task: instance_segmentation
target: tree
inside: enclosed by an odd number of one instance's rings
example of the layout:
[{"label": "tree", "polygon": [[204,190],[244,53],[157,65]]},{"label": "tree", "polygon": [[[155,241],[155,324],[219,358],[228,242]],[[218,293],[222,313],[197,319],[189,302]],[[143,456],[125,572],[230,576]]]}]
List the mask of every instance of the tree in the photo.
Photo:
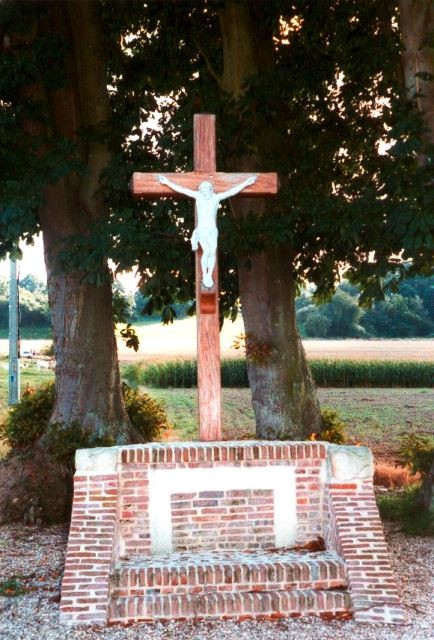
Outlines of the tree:
[{"label": "tree", "polygon": [[[418,126],[402,102],[396,7],[385,1],[319,2],[226,2],[149,3],[130,45],[130,58],[117,73],[123,77],[139,64],[153,94],[162,98],[151,109],[159,111],[164,130],[155,133],[156,144],[147,164],[156,170],[188,168],[191,151],[191,124],[193,111],[216,112],[219,126],[219,168],[244,171],[279,170],[281,185],[279,196],[271,204],[264,201],[233,201],[220,219],[220,271],[222,283],[221,313],[234,317],[240,295],[246,332],[252,340],[269,346],[271,356],[266,363],[249,361],[248,368],[259,437],[298,438],[319,429],[320,418],[317,400],[295,323],[295,293],[306,278],[317,286],[317,298],[327,298],[338,280],[339,264],[348,263],[351,282],[361,282],[365,301],[384,295],[384,277],[389,270],[401,268],[400,250],[419,268],[427,258],[428,214],[422,206],[423,183],[408,173]],[[142,204],[140,217],[148,231],[146,257],[139,257],[139,264],[147,264],[152,274],[142,279],[142,290],[165,306],[191,295],[191,260],[186,260],[186,240],[191,232],[192,216],[184,204]],[[132,242],[132,226],[115,224],[112,231],[119,243]],[[128,150],[129,157],[144,148],[139,133]],[[380,139],[395,144],[386,156],[378,153]],[[166,238],[165,250],[157,239],[157,225]],[[119,192],[111,172],[113,201]],[[135,221],[132,208],[123,219]],[[140,33],[153,34],[146,40]]]},{"label": "tree", "polygon": [[20,287],[26,289],[32,293],[39,292],[46,292],[47,288],[45,283],[33,274],[27,274],[25,277],[20,279],[19,283]]},{"label": "tree", "polygon": [[[270,349],[267,363],[248,362],[259,437],[298,438],[320,428],[319,407],[295,323],[295,293],[303,280],[316,284],[318,298],[328,296],[337,282],[340,264],[348,263],[351,282],[361,281],[365,300],[383,294],[383,276],[393,267],[400,268],[399,251],[419,269],[425,265],[431,236],[423,193],[431,170],[427,164],[423,174],[411,170],[419,123],[402,100],[399,67],[400,48],[395,6],[385,0],[357,0],[333,2],[229,1],[129,2],[120,13],[118,4],[106,1],[99,4],[87,2],[31,4],[25,18],[30,26],[37,21],[42,30],[20,40],[10,18],[3,40],[6,93],[2,99],[5,142],[14,142],[15,157],[1,160],[8,205],[4,211],[15,226],[2,227],[3,248],[11,248],[18,234],[27,237],[41,225],[46,231],[47,261],[58,258],[75,270],[61,277],[60,288],[50,287],[52,304],[61,311],[61,291],[73,287],[75,302],[98,299],[98,319],[110,314],[106,284],[97,291],[87,288],[106,281],[105,260],[110,255],[120,270],[136,265],[142,273],[142,292],[162,308],[193,298],[193,258],[187,246],[194,220],[189,203],[134,204],[128,197],[126,186],[133,169],[184,170],[191,161],[192,113],[204,110],[218,114],[220,169],[255,171],[278,170],[282,186],[275,201],[235,201],[222,214],[220,228],[220,272],[222,276],[222,314],[235,316],[240,295],[247,334]],[[57,127],[37,129],[34,122],[51,120],[48,113],[34,114],[47,103],[33,99],[43,69]],[[89,43],[94,43],[92,67],[75,79],[72,69]],[[79,215],[53,218],[55,197],[65,212],[78,196],[85,195]],[[92,345],[93,312],[89,311],[82,326],[83,344]],[[145,133],[141,123],[157,112],[163,129]],[[117,389],[112,357],[99,364]],[[127,427],[117,412],[104,418],[125,427],[113,427],[121,439]],[[69,374],[93,350],[79,346]],[[99,401],[92,393],[84,403],[86,416],[96,415],[91,406]],[[378,154],[379,140],[394,142],[388,155]],[[102,64],[107,63],[110,91],[107,96]],[[12,6],[23,17],[20,4],[1,3],[3,12]],[[61,118],[63,104],[74,105],[68,118]],[[25,124],[32,137],[23,140],[17,135]],[[102,40],[97,18],[103,21],[105,36]],[[77,22],[87,27],[78,35]],[[50,269],[50,280],[54,285],[56,274]],[[61,336],[60,317],[54,315]],[[29,156],[29,140],[35,149]]]},{"label": "tree", "polygon": [[29,241],[35,232],[42,228],[48,281],[48,291],[52,316],[56,365],[56,401],[51,421],[67,426],[77,420],[89,431],[112,437],[119,442],[127,442],[134,436],[122,399],[112,312],[111,283],[105,256],[99,257],[99,269],[92,274],[86,271],[86,256],[82,256],[78,269],[68,271],[65,261],[67,244],[75,235],[86,234],[95,221],[108,217],[108,210],[100,191],[100,178],[110,159],[110,126],[112,115],[108,91],[103,35],[98,4],[89,0],[62,2],[5,2],[0,9],[0,23],[2,47],[1,61],[2,77],[0,98],[2,139],[0,200],[1,206],[0,240],[2,252],[14,250],[20,235]]},{"label": "tree", "polygon": [[377,302],[372,309],[368,311],[363,319],[363,326],[373,335],[384,337],[400,338],[403,337],[419,337],[428,335],[434,331],[434,325],[430,320],[423,306],[422,301],[418,296],[411,298],[405,298],[400,293],[390,295],[385,301]]},{"label": "tree", "polygon": [[[434,163],[434,44],[433,40],[434,24],[434,3],[430,0],[400,0],[399,6],[402,41],[402,63],[407,106],[410,113],[419,116],[419,135],[415,149],[414,172],[424,183],[423,206],[431,212],[434,201],[432,170]],[[422,490],[422,504],[434,511],[434,458],[430,470],[425,479]],[[434,247],[433,241],[428,241],[425,246],[427,251],[433,252]],[[419,257],[423,254],[422,243],[419,247]],[[431,215],[430,220],[431,226],[427,230],[432,232],[433,223]]]}]

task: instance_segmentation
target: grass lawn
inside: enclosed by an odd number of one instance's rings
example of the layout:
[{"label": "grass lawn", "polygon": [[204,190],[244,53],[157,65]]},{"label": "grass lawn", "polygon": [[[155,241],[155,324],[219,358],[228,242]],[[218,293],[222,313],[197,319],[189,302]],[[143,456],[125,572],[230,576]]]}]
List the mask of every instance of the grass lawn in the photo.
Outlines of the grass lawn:
[{"label": "grass lawn", "polygon": [[[434,433],[434,389],[368,389],[354,388],[352,389],[318,389],[318,395],[322,407],[335,409],[348,426],[348,438],[355,442],[369,445],[378,458],[389,459],[395,457],[399,444],[399,439],[405,432],[426,433]],[[178,440],[186,440],[197,439],[197,389],[153,389],[141,388],[163,404],[174,427],[169,439]],[[255,437],[255,426],[249,389],[222,389],[223,439],[246,439]]]},{"label": "grass lawn", "polygon": [[[52,339],[52,332],[51,327],[20,327],[20,339],[43,340],[48,340]],[[8,339],[9,333],[8,329],[0,329],[0,339]]]},{"label": "grass lawn", "polygon": [[[20,371],[20,383],[21,391],[24,391],[28,386],[33,387],[43,385],[44,383],[54,379],[54,372],[51,370],[42,370],[37,367],[37,365],[29,360],[25,360],[26,366],[22,367]],[[0,418],[6,411],[8,407],[8,362],[7,358],[0,358]]]},{"label": "grass lawn", "polygon": [[[421,388],[417,389],[354,388],[346,389],[337,388],[329,389],[320,388],[317,393],[322,407],[335,409],[348,426],[348,436],[352,441],[369,445],[373,450],[377,458],[393,460],[398,448],[400,438],[405,432],[426,433],[434,433],[434,390]],[[174,427],[168,437],[174,440],[194,440],[198,438],[197,421],[197,389],[160,389],[140,387],[163,404]],[[246,439],[255,437],[255,423],[248,389],[226,389],[222,389],[223,430],[223,439]],[[37,386],[54,379],[53,371],[40,370],[34,362],[26,361],[27,366],[21,369],[21,389]],[[8,380],[7,358],[0,358],[0,419],[7,412]],[[2,446],[0,442],[0,455]]]}]

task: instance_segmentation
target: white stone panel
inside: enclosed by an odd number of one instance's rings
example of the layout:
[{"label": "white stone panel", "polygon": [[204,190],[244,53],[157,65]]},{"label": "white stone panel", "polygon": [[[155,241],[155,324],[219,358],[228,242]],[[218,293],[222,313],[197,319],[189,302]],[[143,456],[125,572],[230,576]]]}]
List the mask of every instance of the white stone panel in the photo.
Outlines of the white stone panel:
[{"label": "white stone panel", "polygon": [[257,489],[274,491],[274,530],[276,547],[292,546],[295,542],[297,527],[296,511],[295,468],[285,465],[274,465],[269,467],[239,467],[227,466],[216,468],[178,469],[149,469],[149,509],[151,544],[151,553],[156,554],[169,553],[173,551],[170,495],[176,493],[182,493],[204,491],[219,491]]}]

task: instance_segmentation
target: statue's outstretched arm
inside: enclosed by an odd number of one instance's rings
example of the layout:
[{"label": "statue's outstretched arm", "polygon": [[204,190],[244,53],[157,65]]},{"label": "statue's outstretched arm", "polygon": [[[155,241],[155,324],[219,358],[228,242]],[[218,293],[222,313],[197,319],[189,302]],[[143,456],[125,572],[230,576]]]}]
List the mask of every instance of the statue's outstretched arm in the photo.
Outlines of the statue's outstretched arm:
[{"label": "statue's outstretched arm", "polygon": [[224,192],[216,194],[219,201],[233,196],[237,194],[247,187],[255,183],[258,176],[251,176],[245,180],[241,183]]},{"label": "statue's outstretched arm", "polygon": [[197,198],[198,192],[184,187],[171,181],[171,180],[165,177],[166,176],[159,175],[157,179],[162,184],[164,184],[169,187],[173,190],[180,193],[192,198]]}]

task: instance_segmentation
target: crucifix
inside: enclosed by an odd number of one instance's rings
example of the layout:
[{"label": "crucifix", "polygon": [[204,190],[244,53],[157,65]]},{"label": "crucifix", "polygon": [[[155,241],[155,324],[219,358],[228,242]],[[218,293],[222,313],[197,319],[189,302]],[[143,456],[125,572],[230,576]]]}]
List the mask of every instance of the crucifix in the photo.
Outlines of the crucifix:
[{"label": "crucifix", "polygon": [[276,194],[278,188],[277,173],[221,173],[216,170],[215,115],[197,113],[194,117],[194,171],[186,173],[134,173],[129,187],[136,198],[151,198],[164,197],[181,198],[190,197],[195,200],[195,229],[191,239],[192,249],[196,251],[196,292],[199,437],[203,441],[221,441],[221,394],[220,361],[219,310],[218,300],[219,294],[217,255],[217,234],[216,215],[220,200],[230,197],[262,197]]}]

